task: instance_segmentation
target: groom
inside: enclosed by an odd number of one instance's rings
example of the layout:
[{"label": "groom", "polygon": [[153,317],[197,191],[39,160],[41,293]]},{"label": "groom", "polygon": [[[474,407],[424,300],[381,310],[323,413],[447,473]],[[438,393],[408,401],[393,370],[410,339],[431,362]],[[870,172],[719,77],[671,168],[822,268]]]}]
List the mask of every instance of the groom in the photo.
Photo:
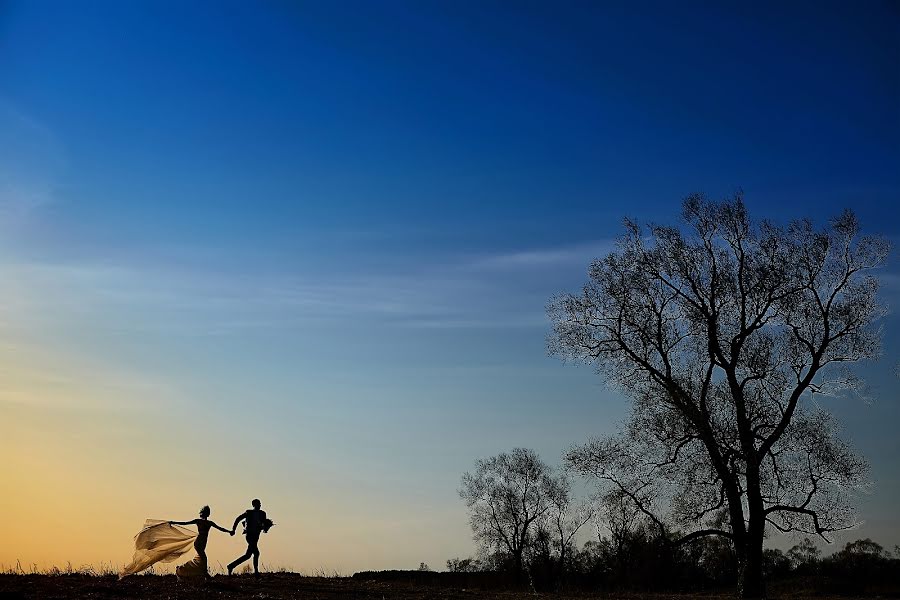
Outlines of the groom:
[{"label": "groom", "polygon": [[261,533],[264,529],[267,520],[265,512],[261,510],[261,503],[259,499],[253,499],[252,504],[253,508],[246,511],[240,515],[235,519],[231,533],[232,537],[235,534],[236,528],[241,521],[245,521],[245,528],[244,533],[248,545],[247,550],[244,555],[235,560],[227,566],[228,574],[231,575],[234,569],[252,556],[255,576],[259,576],[258,565],[259,556],[258,541]]}]

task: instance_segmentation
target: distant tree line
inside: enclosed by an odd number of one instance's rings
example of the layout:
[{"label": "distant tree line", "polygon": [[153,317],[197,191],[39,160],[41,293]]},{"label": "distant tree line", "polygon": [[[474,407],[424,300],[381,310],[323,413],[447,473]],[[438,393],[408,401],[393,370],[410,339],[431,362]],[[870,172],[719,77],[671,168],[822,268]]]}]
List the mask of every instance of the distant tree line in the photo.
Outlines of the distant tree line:
[{"label": "distant tree line", "polygon": [[[691,592],[726,589],[736,586],[739,574],[739,560],[731,542],[720,537],[700,537],[690,544],[674,544],[670,541],[679,532],[660,533],[656,525],[621,496],[594,497],[592,509],[578,503],[565,510],[562,520],[572,526],[553,536],[547,522],[558,519],[560,512],[551,512],[549,498],[539,499],[539,495],[553,489],[536,487],[539,460],[533,451],[517,449],[494,460],[479,462],[483,476],[488,465],[516,465],[516,457],[530,466],[530,482],[515,488],[510,478],[487,477],[496,487],[493,495],[480,495],[477,502],[485,502],[487,520],[476,519],[475,524],[484,528],[479,556],[446,560],[448,573],[469,574],[468,585],[522,585],[540,591],[571,590],[657,592]],[[826,594],[887,594],[900,592],[900,545],[890,551],[868,538],[846,543],[842,549],[826,557],[807,536],[787,551],[767,547],[763,553],[763,569],[766,579],[776,588]],[[571,534],[581,523],[594,528],[594,538],[577,547]],[[465,490],[485,489],[471,482],[478,476],[469,473],[462,494],[472,500]],[[503,539],[518,531],[518,545],[507,545]],[[522,492],[529,490],[531,494],[513,494],[513,489]],[[500,501],[491,508],[488,498]],[[552,472],[547,468],[546,477],[552,482]]]}]

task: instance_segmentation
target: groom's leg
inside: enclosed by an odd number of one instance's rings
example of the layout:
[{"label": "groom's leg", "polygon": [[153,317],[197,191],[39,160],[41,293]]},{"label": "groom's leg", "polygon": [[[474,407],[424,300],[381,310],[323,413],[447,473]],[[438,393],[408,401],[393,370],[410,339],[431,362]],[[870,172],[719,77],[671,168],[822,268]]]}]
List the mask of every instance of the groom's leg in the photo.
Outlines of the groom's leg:
[{"label": "groom's leg", "polygon": [[250,558],[251,558],[252,554],[251,544],[248,544],[248,548],[244,555],[238,558],[228,565],[228,570],[229,574],[239,565]]},{"label": "groom's leg", "polygon": [[255,537],[248,539],[248,552],[252,553],[254,570],[255,574],[258,575],[259,573],[258,564],[260,553],[258,547],[258,537]]}]

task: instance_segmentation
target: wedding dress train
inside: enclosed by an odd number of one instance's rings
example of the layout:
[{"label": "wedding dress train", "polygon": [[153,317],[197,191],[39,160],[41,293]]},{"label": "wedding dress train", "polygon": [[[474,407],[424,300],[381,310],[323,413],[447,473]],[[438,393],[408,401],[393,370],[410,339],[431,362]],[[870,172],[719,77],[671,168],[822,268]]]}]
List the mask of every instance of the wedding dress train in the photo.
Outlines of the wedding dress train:
[{"label": "wedding dress train", "polygon": [[[170,524],[166,521],[147,519],[142,530],[135,537],[135,550],[131,563],[124,567],[119,576],[121,578],[141,571],[148,568],[158,562],[173,562],[189,551],[194,544],[197,534],[179,526]],[[204,560],[204,575],[206,565]]]}]

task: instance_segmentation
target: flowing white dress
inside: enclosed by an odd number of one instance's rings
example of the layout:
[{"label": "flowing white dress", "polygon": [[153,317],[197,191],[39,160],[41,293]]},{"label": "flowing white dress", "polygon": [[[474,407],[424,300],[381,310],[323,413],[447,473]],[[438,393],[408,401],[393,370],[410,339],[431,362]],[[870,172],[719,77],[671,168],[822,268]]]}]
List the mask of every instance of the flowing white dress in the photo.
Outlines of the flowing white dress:
[{"label": "flowing white dress", "polygon": [[147,519],[142,530],[135,537],[135,550],[131,563],[124,567],[119,576],[121,578],[141,571],[148,568],[158,562],[173,562],[189,551],[194,544],[198,534],[176,525],[171,525],[166,521]]},{"label": "flowing white dress", "polygon": [[190,561],[176,567],[176,574],[179,579],[208,578],[208,568],[207,559],[198,554]]}]

